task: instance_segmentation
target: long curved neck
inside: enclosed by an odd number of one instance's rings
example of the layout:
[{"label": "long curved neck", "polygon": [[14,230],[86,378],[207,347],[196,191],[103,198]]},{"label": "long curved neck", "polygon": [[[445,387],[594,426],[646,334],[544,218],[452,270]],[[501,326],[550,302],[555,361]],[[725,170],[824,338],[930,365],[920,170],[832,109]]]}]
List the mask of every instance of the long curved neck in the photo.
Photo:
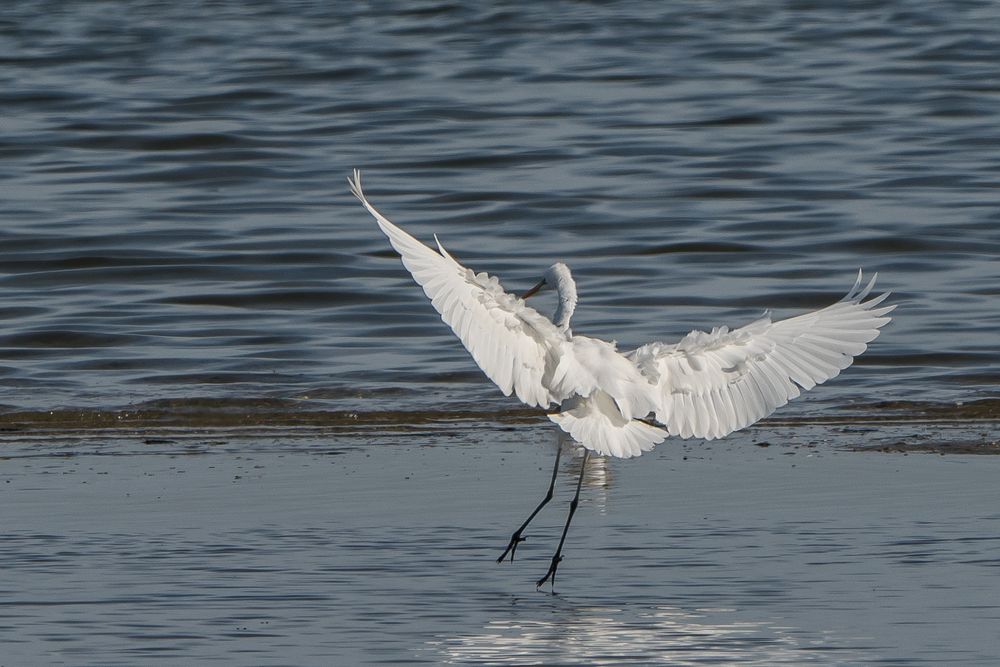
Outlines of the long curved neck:
[{"label": "long curved neck", "polygon": [[563,331],[569,331],[570,321],[578,301],[576,286],[568,267],[562,264],[556,264],[547,271],[546,280],[556,289],[558,297],[558,303],[552,317],[554,324]]},{"label": "long curved neck", "polygon": [[553,314],[553,321],[561,330],[569,330],[571,318],[575,310],[577,303],[577,297],[575,289],[570,292],[565,292],[560,288],[558,304]]},{"label": "long curved neck", "polygon": [[560,330],[569,331],[570,327],[570,320],[575,309],[575,303],[569,302],[563,303],[561,302],[555,311],[553,317],[555,323]]}]

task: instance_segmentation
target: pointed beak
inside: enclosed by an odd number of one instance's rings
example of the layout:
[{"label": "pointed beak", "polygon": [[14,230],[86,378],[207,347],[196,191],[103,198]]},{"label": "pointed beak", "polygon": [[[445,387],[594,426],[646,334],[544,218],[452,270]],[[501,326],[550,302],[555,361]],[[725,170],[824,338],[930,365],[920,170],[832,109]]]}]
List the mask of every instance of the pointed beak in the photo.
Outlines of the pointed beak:
[{"label": "pointed beak", "polygon": [[546,284],[544,279],[523,294],[521,295],[521,299],[526,299],[535,294]]}]

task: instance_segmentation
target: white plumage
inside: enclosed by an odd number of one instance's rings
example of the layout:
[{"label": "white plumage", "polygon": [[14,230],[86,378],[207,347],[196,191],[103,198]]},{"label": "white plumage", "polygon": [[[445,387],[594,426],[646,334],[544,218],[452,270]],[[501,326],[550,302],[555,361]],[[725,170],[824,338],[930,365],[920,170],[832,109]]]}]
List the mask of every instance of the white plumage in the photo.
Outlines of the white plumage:
[{"label": "white plumage", "polygon": [[[369,203],[361,188],[359,171],[349,180],[352,191],[372,215],[446,324],[452,328],[478,365],[506,396],[512,393],[529,406],[560,406],[549,418],[588,450],[604,455],[631,458],[651,449],[669,435],[715,439],[759,421],[801,393],[840,374],[878,335],[895,306],[881,306],[888,293],[866,300],[874,285],[874,277],[864,286],[860,270],[856,284],[841,301],[820,310],[773,323],[768,315],[734,331],[722,326],[709,333],[693,331],[676,344],[654,342],[622,355],[612,343],[571,333],[570,320],[577,303],[576,287],[568,267],[557,263],[547,270],[542,281],[524,297],[546,287],[557,290],[559,301],[552,321],[526,304],[524,299],[505,292],[497,278],[463,267],[438,243],[436,252],[390,222]],[[666,428],[646,423],[650,416]]]}]

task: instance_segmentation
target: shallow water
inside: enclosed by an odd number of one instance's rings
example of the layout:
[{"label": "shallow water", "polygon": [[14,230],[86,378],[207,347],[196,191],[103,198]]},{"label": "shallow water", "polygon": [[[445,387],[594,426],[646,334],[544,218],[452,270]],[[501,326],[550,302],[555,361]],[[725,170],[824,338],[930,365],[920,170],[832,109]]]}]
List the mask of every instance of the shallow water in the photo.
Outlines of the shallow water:
[{"label": "shallow water", "polygon": [[[101,440],[8,444],[0,484],[5,536],[0,545],[5,570],[0,619],[5,664],[392,664],[991,664],[1000,654],[999,529],[996,485],[1000,456],[858,453],[830,447],[830,439],[847,447],[877,437],[857,430],[804,426],[756,427],[725,442],[664,446],[636,461],[592,459],[553,594],[534,590],[556,544],[580,460],[565,451],[555,499],[532,524],[513,564],[494,563],[511,532],[544,492],[554,452],[551,429],[540,424],[509,429],[445,423],[436,428],[391,434],[376,428],[326,437],[177,433],[159,440],[136,434]],[[940,430],[909,426],[909,437]]]},{"label": "shallow water", "polygon": [[[997,4],[965,1],[941,8],[903,3],[553,3],[412,3],[152,2],[7,2],[0,9],[0,367],[0,559],[0,664],[624,664],[989,664],[999,661],[997,465],[998,431],[1000,224]],[[741,324],[771,307],[779,317],[830,303],[847,291],[861,266],[895,294],[894,321],[850,371],[751,429],[715,444],[670,441],[636,462],[594,460],[553,597],[533,590],[558,536],[576,464],[566,455],[557,500],[539,516],[513,566],[492,563],[546,484],[555,436],[541,412],[522,409],[487,383],[411,281],[343,180],[355,166],[364,169],[368,194],[391,218],[427,241],[435,231],[456,257],[520,290],[556,259],[572,266],[582,294],[573,329],[631,346],[721,324]]]}]

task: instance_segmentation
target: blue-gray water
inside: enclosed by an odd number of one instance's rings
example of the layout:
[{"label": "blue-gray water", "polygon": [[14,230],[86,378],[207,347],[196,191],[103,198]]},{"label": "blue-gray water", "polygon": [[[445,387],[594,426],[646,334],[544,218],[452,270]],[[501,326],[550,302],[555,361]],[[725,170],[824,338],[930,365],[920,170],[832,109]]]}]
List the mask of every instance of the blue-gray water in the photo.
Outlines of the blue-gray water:
[{"label": "blue-gray water", "polygon": [[353,399],[358,407],[469,398],[502,404],[409,281],[368,216],[349,195],[344,180],[354,166],[365,169],[370,195],[390,216],[426,240],[436,231],[455,254],[478,269],[498,273],[512,289],[530,285],[545,266],[559,258],[574,268],[582,294],[574,329],[634,345],[718,324],[743,322],[772,307],[780,315],[836,300],[850,285],[858,267],[877,272],[902,304],[894,323],[855,370],[821,397],[963,399],[992,391],[998,377],[1000,246],[1000,86],[997,81],[999,7],[992,3],[960,3],[946,9],[891,2],[829,8],[810,3],[513,4],[491,8],[452,3],[291,5],[272,3],[12,3],[0,10],[1,179],[2,403],[22,407],[115,406],[162,397],[255,396]]},{"label": "blue-gray water", "polygon": [[[737,577],[741,540],[700,580],[698,558],[668,557],[665,575],[653,547],[681,535],[713,554],[724,535],[792,534],[809,515],[770,525],[763,510],[739,533],[739,512],[697,529],[695,514],[673,530],[669,513],[642,502],[642,488],[610,485],[609,512],[640,512],[641,520],[607,524],[581,510],[581,525],[600,541],[593,581],[609,598],[536,602],[524,571],[483,569],[545,481],[548,455],[533,450],[553,436],[526,415],[504,420],[513,403],[488,384],[415,287],[344,181],[352,168],[363,168],[368,194],[392,219],[427,241],[436,232],[451,252],[476,269],[497,273],[512,290],[533,284],[552,260],[574,268],[581,297],[575,331],[618,340],[623,348],[695,329],[744,322],[770,307],[778,317],[828,304],[851,286],[858,267],[895,292],[895,319],[857,365],[780,415],[807,420],[838,413],[878,418],[886,402],[915,419],[930,411],[952,421],[969,417],[955,406],[998,396],[1000,311],[1000,4],[959,1],[948,6],[901,2],[462,3],[6,2],[0,10],[0,402],[4,428],[7,550],[27,583],[35,577],[67,587],[33,596],[30,584],[6,586],[7,624],[0,631],[30,637],[15,664],[241,661],[238,609],[244,601],[285,612],[244,662],[324,664],[339,655],[350,659],[503,661],[474,643],[491,637],[535,637],[506,654],[513,662],[612,660],[624,642],[658,639],[629,659],[861,662],[866,656],[902,664],[978,661],[996,648],[979,630],[998,607],[938,601],[967,632],[953,642],[916,632],[882,642],[815,610],[872,554],[848,545],[836,568],[782,579],[795,557],[780,558],[763,587]],[[360,436],[338,430],[349,416],[409,412],[430,425],[414,431],[412,444],[433,449],[436,467],[449,453],[496,446],[529,466],[462,466],[439,474],[482,476],[484,492],[470,479],[440,493],[482,493],[466,513],[444,515],[468,530],[449,532],[443,518],[417,521],[411,533],[399,506],[443,503],[430,478],[419,496],[346,492],[331,515],[320,517],[262,491],[252,498],[266,515],[258,523],[232,481],[203,470],[161,496],[204,498],[204,505],[156,505],[144,457],[101,470],[104,454],[136,454],[104,422],[157,410],[157,418],[188,434],[169,441],[163,456],[183,456],[189,437],[238,467],[241,443],[215,450],[215,410],[281,431],[266,457],[314,460],[314,448],[374,449],[383,442],[373,429]],[[948,590],[973,591],[980,576],[995,590],[996,504],[920,519],[892,509],[850,519],[828,517],[839,541],[860,530],[873,551],[956,533],[978,556],[922,551],[938,577],[969,560],[960,585]],[[341,606],[453,604],[437,617],[431,612],[384,646],[385,654],[345,637],[370,626],[375,637],[392,629],[359,608],[353,616]],[[82,591],[81,618],[40,611],[82,582],[141,590],[110,602]],[[244,539],[252,557],[232,589],[189,596],[163,587],[173,576],[191,588],[238,566]],[[122,484],[95,496],[70,475],[39,476],[87,468]],[[449,411],[484,427],[455,439],[425,411]],[[907,610],[927,603],[920,576],[891,582]],[[590,654],[553,654],[545,639],[565,629]],[[994,422],[974,423],[955,440],[965,444],[997,442]],[[943,492],[966,491],[976,498],[980,476],[967,479],[940,469]],[[304,434],[293,427],[317,411],[331,411],[334,430]],[[674,463],[688,451],[669,441],[635,469],[657,468],[656,456]],[[79,524],[55,516],[76,504],[109,517]],[[287,460],[276,490],[316,483],[315,470],[297,481]],[[755,462],[760,434],[738,436],[733,447]],[[202,610],[197,629],[171,626],[192,604]],[[388,471],[407,472],[412,452],[381,458]],[[936,437],[934,431],[880,435],[886,444]],[[858,594],[836,607],[845,619],[871,601]],[[579,628],[606,627],[620,605],[614,636],[620,644]],[[151,613],[150,627],[115,625],[115,618]],[[122,490],[133,480],[151,505],[134,506]],[[668,584],[636,588],[634,577],[650,570]],[[542,605],[518,620],[516,594]],[[329,549],[323,540],[358,539],[358,550]],[[235,645],[214,643],[210,628],[226,626]],[[307,597],[283,598],[274,576]],[[316,501],[337,503],[336,489],[316,491]],[[674,630],[682,648],[656,642]],[[659,461],[665,484],[678,466]],[[634,485],[661,478],[633,471]],[[136,435],[154,454],[160,439]],[[58,410],[59,429],[39,425]],[[358,477],[387,482],[363,466]]]}]

